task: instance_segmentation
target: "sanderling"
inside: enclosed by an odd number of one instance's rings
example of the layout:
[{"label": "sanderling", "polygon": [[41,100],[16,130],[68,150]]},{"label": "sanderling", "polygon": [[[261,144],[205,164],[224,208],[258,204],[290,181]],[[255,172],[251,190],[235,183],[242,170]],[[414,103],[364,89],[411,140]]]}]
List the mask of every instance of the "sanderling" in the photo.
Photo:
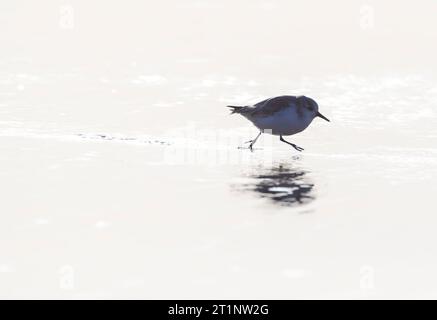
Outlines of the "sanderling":
[{"label": "sanderling", "polygon": [[330,121],[318,111],[318,104],[311,98],[304,96],[279,96],[264,100],[251,106],[226,106],[233,109],[231,114],[236,113],[240,114],[253,123],[260,131],[256,138],[245,143],[250,143],[249,147],[252,151],[253,146],[259,137],[263,132],[281,136],[279,140],[293,146],[298,152],[304,149],[283,139],[283,135],[293,135],[306,129],[315,117],[319,117],[327,121]]}]

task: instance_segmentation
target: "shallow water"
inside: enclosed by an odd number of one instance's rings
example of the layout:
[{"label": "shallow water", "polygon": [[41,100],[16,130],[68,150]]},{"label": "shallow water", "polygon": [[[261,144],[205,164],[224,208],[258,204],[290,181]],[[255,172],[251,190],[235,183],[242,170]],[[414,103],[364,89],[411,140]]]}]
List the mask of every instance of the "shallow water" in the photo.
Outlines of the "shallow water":
[{"label": "shallow water", "polygon": [[[435,215],[434,193],[437,188],[437,81],[430,71],[435,67],[421,51],[436,31],[423,35],[417,26],[411,26],[418,52],[391,59],[390,55],[401,43],[402,25],[379,17],[371,31],[359,29],[360,3],[345,7],[359,18],[325,19],[317,13],[319,25],[306,24],[314,43],[289,30],[301,44],[276,42],[271,35],[282,36],[288,33],[276,27],[289,25],[279,19],[272,26],[223,24],[230,2],[194,2],[155,4],[148,20],[137,17],[138,8],[151,9],[143,4],[128,5],[121,19],[127,23],[117,27],[109,23],[119,8],[108,6],[98,25],[92,23],[98,8],[80,2],[72,8],[79,17],[73,28],[44,25],[41,20],[57,24],[59,5],[53,5],[30,16],[33,6],[20,7],[10,3],[0,15],[3,24],[10,29],[17,25],[13,17],[30,18],[16,33],[20,36],[0,56],[0,189],[3,195],[0,216],[0,297],[115,298],[436,298]],[[252,152],[242,146],[258,132],[239,115],[229,116],[226,104],[246,104],[279,94],[303,94],[315,98],[331,123],[316,119],[305,132],[287,139],[306,149],[300,154],[274,137],[263,135]],[[239,3],[230,14],[231,18],[248,5],[250,17],[256,21],[277,8],[294,8],[282,1]],[[376,62],[339,40],[360,38],[364,47],[377,48],[381,37],[391,39]],[[329,47],[323,57],[315,54],[317,43],[324,43],[320,30],[335,32],[336,49]],[[173,28],[156,21],[153,13],[165,11],[168,5],[172,7]],[[257,41],[267,41],[270,47],[256,50]],[[144,30],[144,41],[133,36],[135,30]],[[387,8],[375,6],[375,11],[383,18]],[[308,15],[309,5],[295,3]],[[159,26],[155,34],[145,27]],[[410,9],[398,7],[401,16]],[[174,31],[174,24],[187,22]],[[98,45],[93,42],[99,36],[103,37]],[[353,26],[347,32],[340,26]],[[243,39],[250,50],[244,51]]]}]

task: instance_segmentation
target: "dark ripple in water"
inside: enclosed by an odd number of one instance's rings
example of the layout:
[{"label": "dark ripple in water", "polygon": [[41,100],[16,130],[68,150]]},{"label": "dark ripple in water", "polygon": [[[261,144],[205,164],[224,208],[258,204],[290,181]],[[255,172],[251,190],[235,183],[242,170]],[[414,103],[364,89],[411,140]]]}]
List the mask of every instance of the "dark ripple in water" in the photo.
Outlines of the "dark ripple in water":
[{"label": "dark ripple in water", "polygon": [[315,199],[315,196],[313,190],[314,184],[310,182],[307,176],[307,172],[301,170],[290,168],[285,165],[279,165],[278,167],[274,167],[263,174],[255,175],[251,175],[250,178],[254,179],[253,183],[242,184],[240,188],[241,190],[254,192],[260,197],[269,199],[278,205],[287,206],[297,206],[309,203]]}]

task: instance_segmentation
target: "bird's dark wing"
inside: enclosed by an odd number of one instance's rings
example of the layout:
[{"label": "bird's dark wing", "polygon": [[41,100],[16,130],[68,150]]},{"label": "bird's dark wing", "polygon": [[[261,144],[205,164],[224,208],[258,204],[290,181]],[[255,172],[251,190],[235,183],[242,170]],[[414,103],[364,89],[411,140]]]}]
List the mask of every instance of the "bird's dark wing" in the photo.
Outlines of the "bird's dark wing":
[{"label": "bird's dark wing", "polygon": [[297,97],[293,96],[280,96],[268,99],[267,99],[258,103],[253,106],[253,110],[252,115],[264,115],[266,116],[271,115],[275,113],[292,104],[297,102]]}]

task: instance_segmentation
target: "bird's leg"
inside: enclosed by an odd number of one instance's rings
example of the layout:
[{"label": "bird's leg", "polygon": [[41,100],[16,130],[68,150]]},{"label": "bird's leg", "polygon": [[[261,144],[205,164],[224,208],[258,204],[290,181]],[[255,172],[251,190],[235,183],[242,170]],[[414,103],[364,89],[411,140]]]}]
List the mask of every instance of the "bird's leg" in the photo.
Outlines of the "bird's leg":
[{"label": "bird's leg", "polygon": [[284,142],[290,145],[296,149],[298,151],[303,151],[304,149],[296,145],[285,140],[282,136],[281,134],[280,136],[280,141]]},{"label": "bird's leg", "polygon": [[256,137],[255,139],[251,140],[250,140],[244,143],[250,143],[249,148],[250,149],[252,150],[253,148],[253,146],[262,133],[261,131]]}]

